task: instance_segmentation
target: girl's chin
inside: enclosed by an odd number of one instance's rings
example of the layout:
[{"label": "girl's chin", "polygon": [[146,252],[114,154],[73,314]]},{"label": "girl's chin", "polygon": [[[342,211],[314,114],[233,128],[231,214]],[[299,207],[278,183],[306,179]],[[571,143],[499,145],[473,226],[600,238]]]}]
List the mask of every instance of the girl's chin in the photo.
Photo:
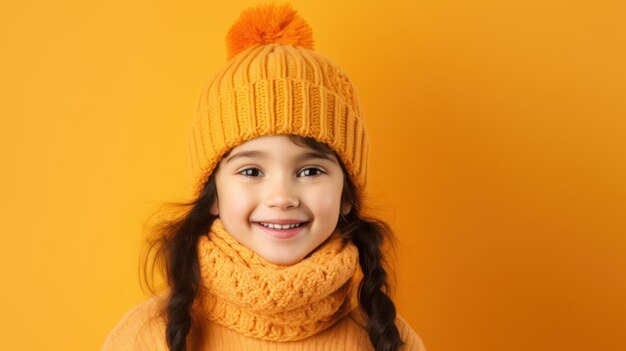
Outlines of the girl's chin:
[{"label": "girl's chin", "polygon": [[292,256],[287,255],[274,252],[275,253],[259,255],[268,262],[275,265],[286,266],[290,266],[295,264],[301,261],[304,257],[297,256],[293,256],[293,249],[290,253]]}]

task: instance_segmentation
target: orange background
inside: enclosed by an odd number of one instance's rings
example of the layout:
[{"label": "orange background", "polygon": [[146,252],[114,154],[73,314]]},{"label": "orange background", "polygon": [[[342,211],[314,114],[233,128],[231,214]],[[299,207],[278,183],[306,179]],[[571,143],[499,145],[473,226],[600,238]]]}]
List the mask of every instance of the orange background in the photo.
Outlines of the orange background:
[{"label": "orange background", "polygon": [[[339,63],[350,75],[364,104],[372,145],[370,183],[371,203],[394,228],[399,238],[396,301],[399,311],[423,339],[429,350],[622,350],[626,331],[626,34],[625,9],[622,1],[315,1],[291,2],[313,28],[317,49]],[[2,44],[0,89],[2,125],[0,129],[2,213],[0,350],[98,350],[112,327],[130,308],[145,299],[137,279],[137,264],[147,218],[163,202],[189,200],[185,140],[201,88],[225,63],[224,34],[243,9],[255,1],[9,1],[4,3],[0,24]]]}]

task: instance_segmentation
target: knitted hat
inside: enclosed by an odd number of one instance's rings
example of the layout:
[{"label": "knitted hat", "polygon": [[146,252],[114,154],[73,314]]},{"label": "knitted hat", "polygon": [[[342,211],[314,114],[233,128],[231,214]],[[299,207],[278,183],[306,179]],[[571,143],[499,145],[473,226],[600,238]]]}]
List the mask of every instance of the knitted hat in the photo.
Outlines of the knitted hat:
[{"label": "knitted hat", "polygon": [[197,108],[197,115],[190,130],[188,139],[189,159],[196,197],[202,192],[205,183],[224,154],[237,145],[259,136],[283,134],[291,134],[309,137],[326,144],[338,154],[355,186],[361,191],[365,189],[367,178],[369,145],[362,105],[349,78],[337,64],[313,50],[312,28],[288,5],[267,4],[245,9],[230,29],[226,38],[228,62],[202,91]]}]

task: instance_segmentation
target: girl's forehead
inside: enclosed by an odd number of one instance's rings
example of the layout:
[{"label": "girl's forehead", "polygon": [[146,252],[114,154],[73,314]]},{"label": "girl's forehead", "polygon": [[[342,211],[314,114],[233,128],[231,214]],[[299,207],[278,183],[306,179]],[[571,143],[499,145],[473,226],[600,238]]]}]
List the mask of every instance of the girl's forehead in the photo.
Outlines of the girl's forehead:
[{"label": "girl's forehead", "polygon": [[285,158],[310,159],[315,158],[324,159],[335,162],[335,156],[331,154],[327,154],[313,148],[306,144],[300,145],[297,144],[285,135],[274,135],[270,136],[263,136],[254,138],[246,141],[234,147],[221,158],[225,164],[236,158],[243,157],[248,157],[261,159],[278,158]]},{"label": "girl's forehead", "polygon": [[257,147],[269,147],[273,145],[279,144],[292,145],[300,148],[305,147],[296,144],[286,135],[264,135],[245,141],[232,149],[252,148]]},{"label": "girl's forehead", "polygon": [[285,135],[272,135],[270,136],[261,136],[246,141],[232,148],[229,152],[229,154],[245,151],[261,151],[265,153],[276,155],[291,153],[300,153],[314,150],[309,146],[305,144],[303,145],[299,145],[295,143],[290,138]]}]

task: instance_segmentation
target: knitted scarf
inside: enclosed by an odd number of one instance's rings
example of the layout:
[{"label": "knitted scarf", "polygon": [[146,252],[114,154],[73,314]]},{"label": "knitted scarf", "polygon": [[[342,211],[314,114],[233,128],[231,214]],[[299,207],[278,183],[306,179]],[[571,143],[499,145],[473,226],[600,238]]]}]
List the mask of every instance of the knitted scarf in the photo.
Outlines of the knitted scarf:
[{"label": "knitted scarf", "polygon": [[358,260],[358,250],[352,242],[343,242],[338,229],[311,254],[294,265],[288,266],[275,265],[263,259],[250,249],[236,241],[225,229],[218,217],[214,222],[208,235],[201,235],[198,244],[198,256],[201,274],[200,298],[196,300],[196,306],[210,320],[248,336],[274,341],[292,341],[306,338],[331,326],[357,306],[357,291],[362,275]]}]

